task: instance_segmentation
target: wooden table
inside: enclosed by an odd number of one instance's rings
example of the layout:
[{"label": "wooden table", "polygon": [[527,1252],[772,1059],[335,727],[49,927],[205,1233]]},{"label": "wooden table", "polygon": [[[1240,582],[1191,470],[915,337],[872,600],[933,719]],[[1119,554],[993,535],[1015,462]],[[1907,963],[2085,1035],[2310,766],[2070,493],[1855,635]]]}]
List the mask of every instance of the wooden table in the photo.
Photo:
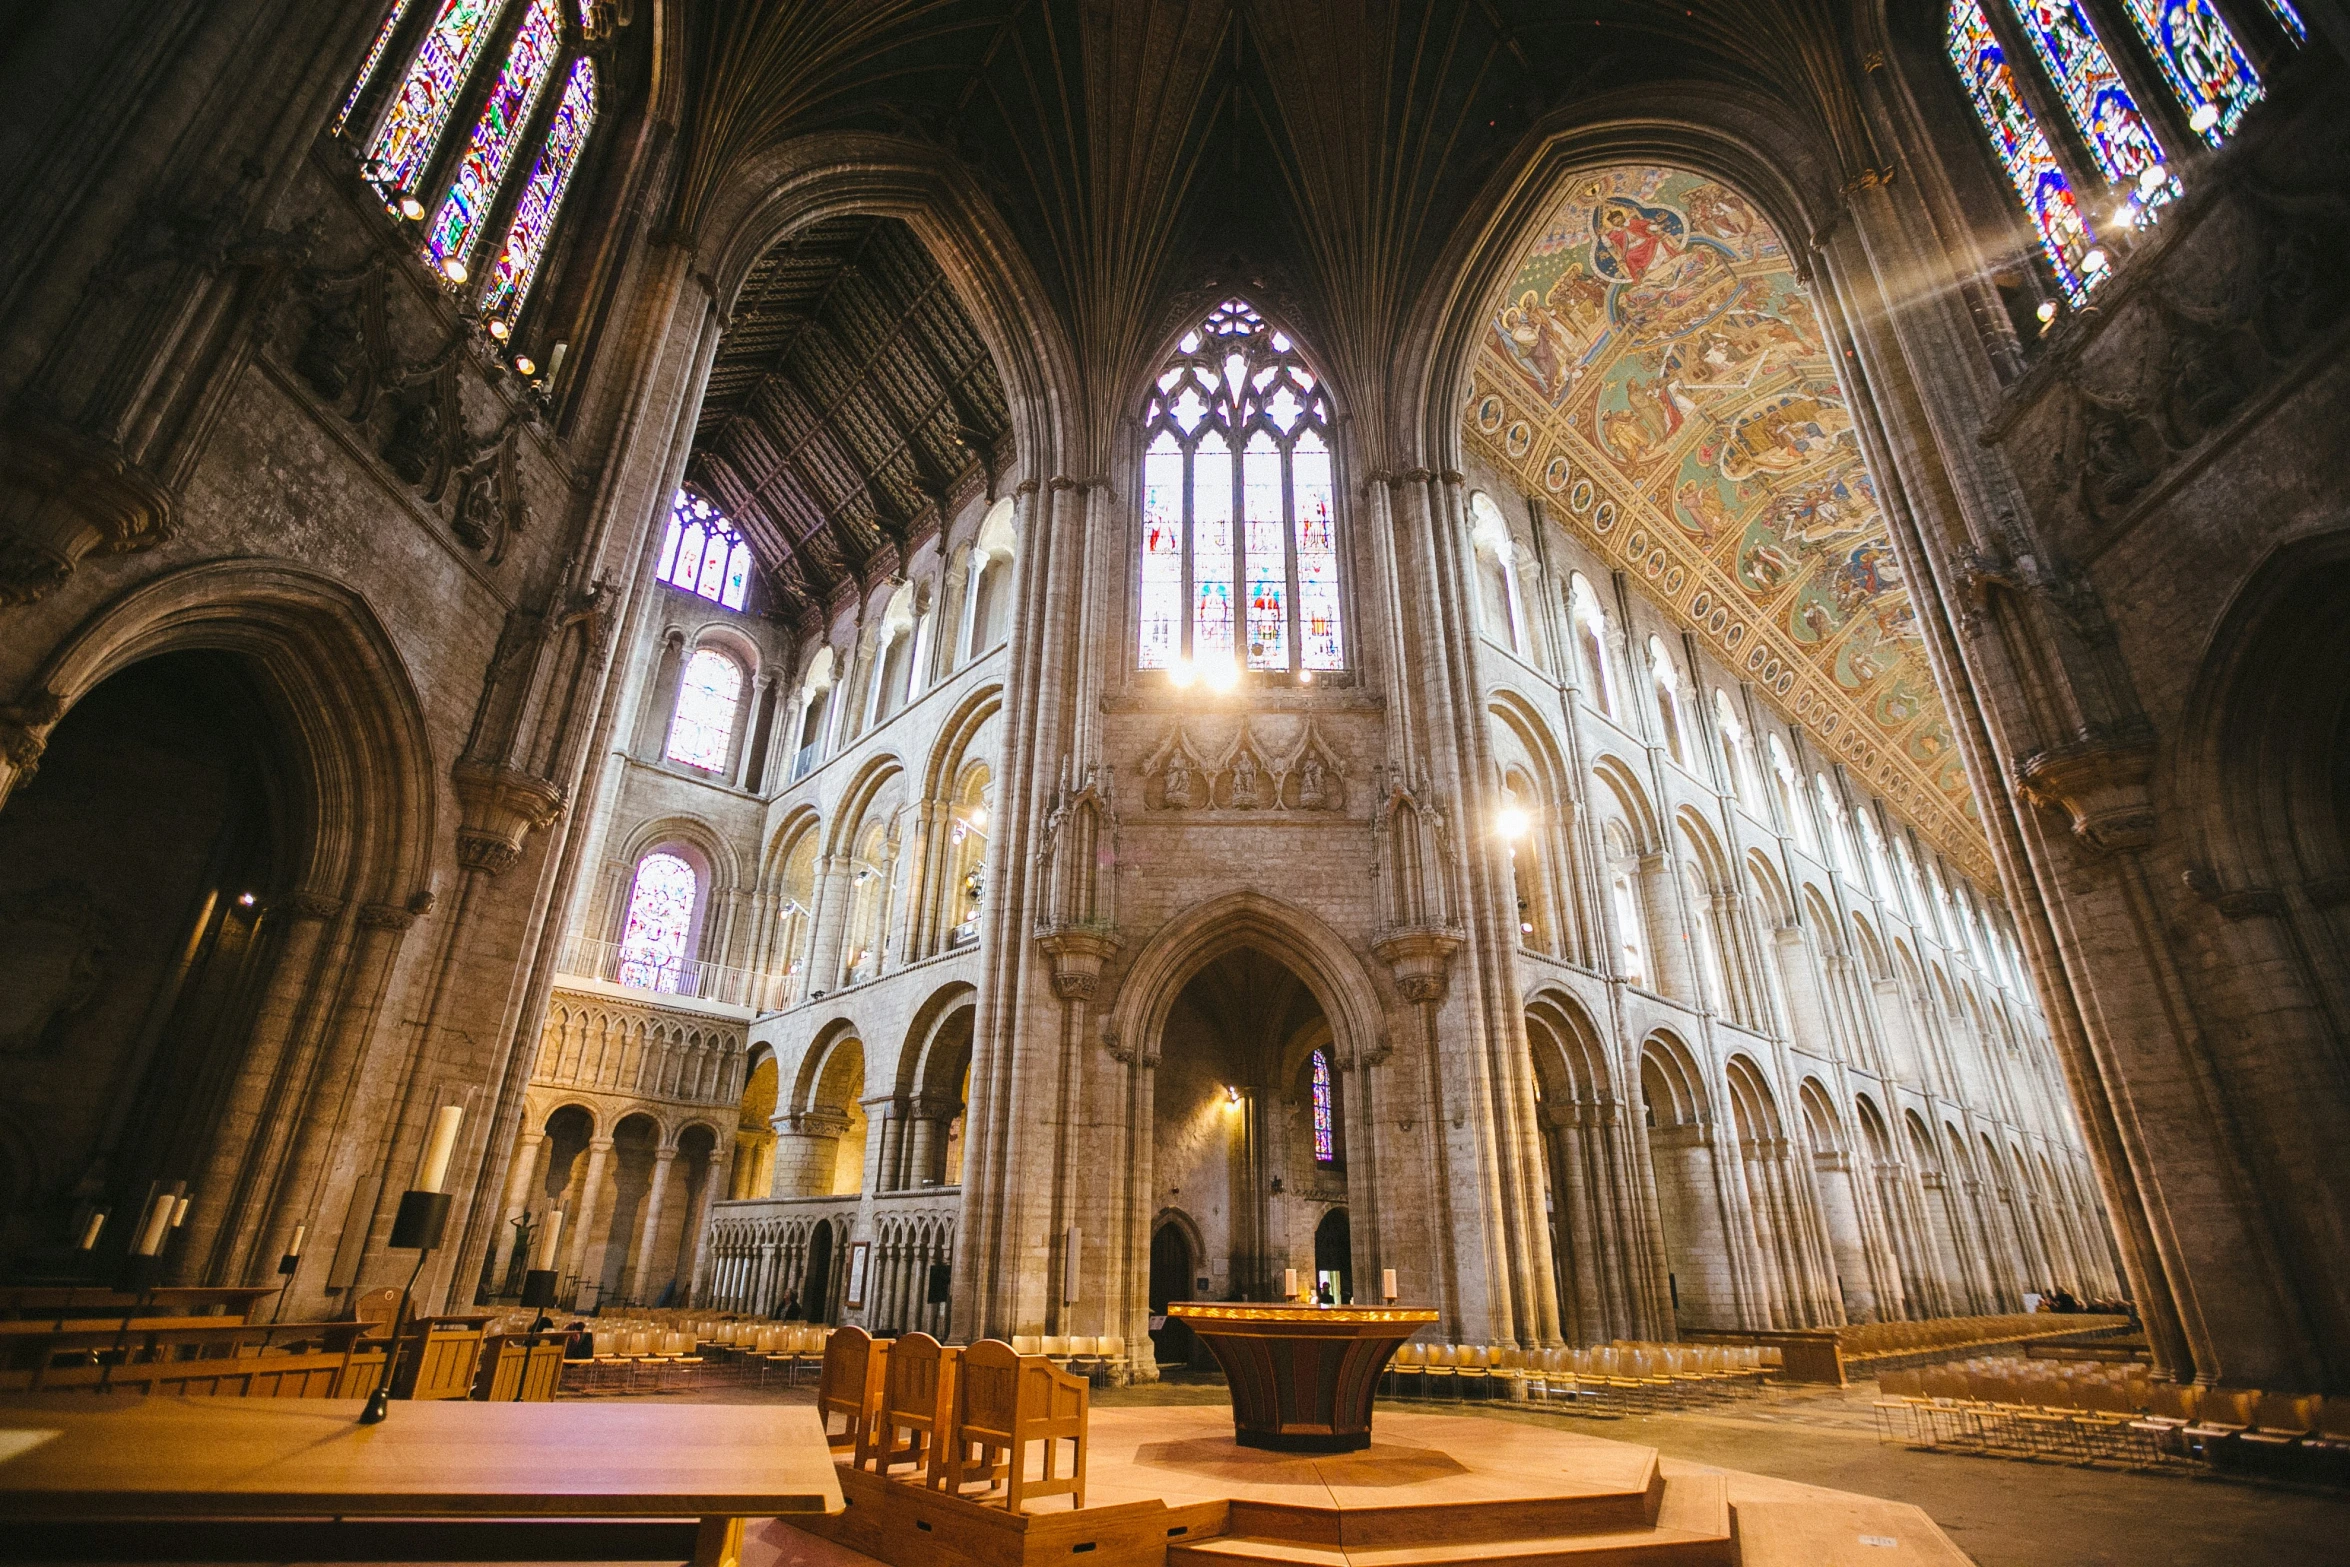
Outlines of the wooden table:
[{"label": "wooden table", "polygon": [[737,1567],[744,1518],[839,1512],[843,1498],[815,1410],[802,1406],[401,1403],[381,1425],[358,1425],[361,1401],[143,1398],[78,1395],[0,1398],[0,1561],[689,1561],[697,1567]]},{"label": "wooden table", "polygon": [[1174,1303],[1167,1314],[1186,1323],[1207,1346],[1226,1373],[1233,1406],[1236,1443],[1249,1447],[1290,1452],[1348,1452],[1369,1447],[1373,1403],[1380,1374],[1402,1343],[1439,1316],[1433,1309],[1261,1304]]}]

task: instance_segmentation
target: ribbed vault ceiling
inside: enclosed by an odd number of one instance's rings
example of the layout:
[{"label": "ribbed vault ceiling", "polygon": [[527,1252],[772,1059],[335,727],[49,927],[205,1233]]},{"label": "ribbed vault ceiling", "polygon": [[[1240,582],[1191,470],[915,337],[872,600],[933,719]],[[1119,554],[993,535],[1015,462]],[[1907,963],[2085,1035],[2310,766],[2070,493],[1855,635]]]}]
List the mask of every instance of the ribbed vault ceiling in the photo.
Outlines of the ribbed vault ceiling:
[{"label": "ribbed vault ceiling", "polygon": [[1004,392],[986,348],[953,290],[912,233],[893,219],[856,216],[826,220],[797,232],[761,259],[746,282],[716,355],[687,476],[743,529],[788,608],[800,612],[822,605],[837,590],[895,567],[913,540],[944,522],[960,489],[980,478],[1008,429]]}]

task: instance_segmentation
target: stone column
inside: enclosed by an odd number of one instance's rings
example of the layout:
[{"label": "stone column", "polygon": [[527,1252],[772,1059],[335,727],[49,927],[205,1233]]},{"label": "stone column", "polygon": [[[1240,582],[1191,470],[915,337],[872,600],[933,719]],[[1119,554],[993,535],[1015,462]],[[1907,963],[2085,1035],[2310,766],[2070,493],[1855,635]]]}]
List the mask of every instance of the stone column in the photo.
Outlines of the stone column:
[{"label": "stone column", "polygon": [[689,1277],[691,1284],[690,1302],[697,1305],[705,1304],[710,1288],[710,1266],[712,1210],[730,1175],[734,1145],[730,1142],[714,1146],[705,1162],[701,1194],[689,1223],[692,1262]]},{"label": "stone column", "polygon": [[613,1148],[613,1141],[608,1135],[591,1140],[588,1146],[589,1157],[584,1176],[568,1262],[564,1271],[576,1282],[587,1264],[591,1250],[596,1212],[606,1161]]},{"label": "stone column", "polygon": [[833,1188],[840,1139],[850,1123],[843,1110],[822,1107],[779,1115],[773,1123],[776,1131],[773,1195],[780,1197],[826,1196]]},{"label": "stone column", "polygon": [[646,1298],[654,1251],[658,1241],[669,1176],[678,1152],[673,1144],[656,1149],[650,1183],[644,1202],[644,1216],[631,1257],[624,1271],[622,1282],[622,1295],[643,1304],[652,1304]]}]

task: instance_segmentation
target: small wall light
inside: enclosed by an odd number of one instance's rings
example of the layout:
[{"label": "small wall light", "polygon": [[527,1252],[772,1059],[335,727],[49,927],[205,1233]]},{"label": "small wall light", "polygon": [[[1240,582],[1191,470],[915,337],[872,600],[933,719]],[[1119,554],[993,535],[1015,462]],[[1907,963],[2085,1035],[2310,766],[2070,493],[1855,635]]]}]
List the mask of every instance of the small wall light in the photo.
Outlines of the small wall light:
[{"label": "small wall light", "polygon": [[1524,810],[1513,806],[1504,808],[1498,815],[1499,830],[1504,838],[1515,839],[1524,836],[1530,827],[1530,819]]},{"label": "small wall light", "polygon": [[1235,1085],[1225,1085],[1228,1107],[1237,1107],[1241,1101],[1240,1089]]},{"label": "small wall light", "polygon": [[249,891],[239,895],[236,901],[241,907],[253,907],[257,901],[256,895]]}]

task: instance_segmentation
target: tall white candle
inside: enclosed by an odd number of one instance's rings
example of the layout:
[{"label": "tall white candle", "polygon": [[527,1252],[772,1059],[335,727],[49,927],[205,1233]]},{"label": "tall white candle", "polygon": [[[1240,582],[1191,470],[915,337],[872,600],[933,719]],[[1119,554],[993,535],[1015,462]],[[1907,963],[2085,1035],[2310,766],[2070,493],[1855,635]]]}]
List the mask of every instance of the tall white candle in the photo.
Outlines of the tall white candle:
[{"label": "tall white candle", "polygon": [[1298,1296],[1298,1273],[1296,1269],[1292,1268],[1284,1270],[1284,1299],[1295,1300]]},{"label": "tall white candle", "polygon": [[535,1266],[538,1270],[548,1270],[555,1267],[557,1242],[564,1220],[564,1213],[560,1210],[552,1210],[548,1215],[541,1235],[539,1251]]},{"label": "tall white candle", "polygon": [[136,1248],[136,1256],[151,1257],[158,1254],[177,1199],[170,1192],[158,1192],[153,1198],[144,1219]]},{"label": "tall white candle", "polygon": [[1382,1271],[1382,1294],[1385,1301],[1392,1302],[1398,1298],[1397,1270],[1385,1267]]},{"label": "tall white candle", "polygon": [[438,1193],[443,1190],[447,1172],[463,1117],[463,1107],[456,1105],[445,1105],[439,1110],[426,1150],[417,1183],[416,1190]]},{"label": "tall white candle", "polygon": [[306,1235],[306,1225],[298,1223],[286,1250],[285,1255],[299,1257],[301,1253]]},{"label": "tall white candle", "polygon": [[192,1201],[192,1195],[182,1195],[177,1198],[171,1210],[168,1228],[176,1230],[184,1223]]},{"label": "tall white candle", "polygon": [[106,1218],[106,1212],[102,1210],[91,1213],[78,1249],[86,1252],[94,1248]]}]

